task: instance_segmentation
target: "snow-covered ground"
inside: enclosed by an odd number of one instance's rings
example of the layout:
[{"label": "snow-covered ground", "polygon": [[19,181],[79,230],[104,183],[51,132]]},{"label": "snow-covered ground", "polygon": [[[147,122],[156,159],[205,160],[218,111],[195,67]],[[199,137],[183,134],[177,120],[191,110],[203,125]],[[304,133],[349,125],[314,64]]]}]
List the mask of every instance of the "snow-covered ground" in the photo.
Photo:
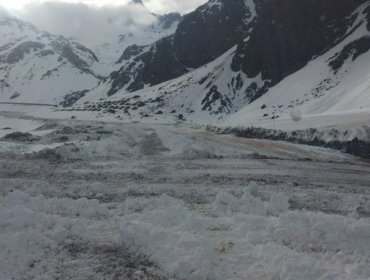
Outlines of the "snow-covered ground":
[{"label": "snow-covered ground", "polygon": [[29,120],[23,120],[11,118],[7,118],[5,117],[0,115],[0,138],[6,135],[7,134],[18,131],[25,132],[38,128],[42,123],[40,122]]},{"label": "snow-covered ground", "polygon": [[370,279],[370,183],[369,163],[333,150],[263,140],[240,139],[230,136],[218,135],[188,126],[119,123],[81,120],[44,119],[17,114],[1,113],[0,128],[5,125],[40,137],[34,142],[11,140],[0,142],[0,279],[255,279]]}]

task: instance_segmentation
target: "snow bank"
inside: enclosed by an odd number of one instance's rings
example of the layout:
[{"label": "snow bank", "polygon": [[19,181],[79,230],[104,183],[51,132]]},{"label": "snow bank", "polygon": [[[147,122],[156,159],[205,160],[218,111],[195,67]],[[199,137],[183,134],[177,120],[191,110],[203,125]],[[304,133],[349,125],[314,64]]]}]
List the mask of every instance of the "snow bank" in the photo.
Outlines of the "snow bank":
[{"label": "snow bank", "polygon": [[[97,201],[84,199],[74,200],[66,198],[47,198],[39,193],[44,193],[49,196],[54,194],[53,188],[49,188],[45,183],[37,182],[27,192],[15,191],[0,199],[0,279],[57,279],[57,265],[69,258],[64,245],[82,241],[86,242],[92,237],[89,228],[92,219],[97,220],[106,219],[109,215],[108,210],[101,206]],[[37,196],[32,196],[28,193],[37,194]]]},{"label": "snow bank", "polygon": [[204,147],[198,146],[200,147],[197,147],[193,145],[187,145],[184,149],[182,153],[181,152],[181,157],[185,159],[191,160],[192,159],[212,159],[217,158],[217,156],[215,150],[212,146],[208,146],[204,145]]},{"label": "snow bank", "polygon": [[260,194],[255,186],[251,186],[244,194],[233,194],[221,191],[215,198],[213,203],[206,210],[192,211],[181,201],[165,195],[151,199],[138,198],[126,201],[124,207],[128,214],[123,218],[120,230],[120,240],[126,244],[131,244],[136,249],[147,255],[171,276],[180,279],[300,279],[366,279],[370,273],[369,259],[370,255],[370,225],[368,220],[356,220],[349,217],[302,211],[289,211],[289,195],[276,193],[267,197]]}]

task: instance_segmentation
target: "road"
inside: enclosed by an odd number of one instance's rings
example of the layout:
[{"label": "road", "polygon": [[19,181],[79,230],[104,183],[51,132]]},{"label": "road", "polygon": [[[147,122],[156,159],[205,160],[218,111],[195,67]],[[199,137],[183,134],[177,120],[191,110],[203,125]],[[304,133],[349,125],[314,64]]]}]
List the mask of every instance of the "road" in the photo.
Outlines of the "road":
[{"label": "road", "polygon": [[30,103],[14,102],[0,102],[0,105],[11,105],[28,106],[33,106],[50,107],[58,107],[58,105],[52,104],[35,103]]}]

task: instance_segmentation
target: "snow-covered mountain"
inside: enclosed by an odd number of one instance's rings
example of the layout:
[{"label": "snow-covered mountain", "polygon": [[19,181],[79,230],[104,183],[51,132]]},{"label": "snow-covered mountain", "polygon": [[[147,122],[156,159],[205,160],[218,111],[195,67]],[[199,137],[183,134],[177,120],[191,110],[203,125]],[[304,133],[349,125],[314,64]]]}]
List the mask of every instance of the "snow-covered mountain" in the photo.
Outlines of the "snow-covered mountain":
[{"label": "snow-covered mountain", "polygon": [[102,64],[106,66],[106,72],[108,76],[113,70],[118,70],[122,65],[122,56],[127,48],[133,46],[148,46],[165,37],[172,35],[175,31],[181,19],[181,15],[177,13],[173,13],[162,15],[149,14],[147,10],[143,8],[143,12],[147,12],[153,23],[149,25],[139,27],[132,22],[126,21],[122,27],[123,33],[120,33],[115,36],[108,38],[103,42],[92,46],[91,48],[99,58]]},{"label": "snow-covered mountain", "polygon": [[58,104],[64,97],[67,94],[96,86],[101,78],[97,70],[99,61],[95,54],[88,48],[78,43],[69,41],[61,36],[55,36],[45,32],[41,31],[31,24],[12,17],[0,17],[0,101],[25,102],[32,102]]},{"label": "snow-covered mountain", "polygon": [[145,47],[127,49],[123,55],[126,59],[126,61],[119,70],[113,72],[95,92],[100,92],[104,95],[106,93],[110,96],[121,90],[128,92],[132,92],[167,81],[187,73],[201,66],[214,60],[236,44],[244,37],[248,35],[254,18],[254,3],[250,0],[246,1],[244,0],[226,1],[220,2],[213,0],[208,3],[200,7],[195,11],[183,17],[174,34],[157,41],[152,45]]},{"label": "snow-covered mountain", "polygon": [[350,23],[345,33],[333,47],[310,60],[306,66],[293,73],[271,88],[263,95],[228,119],[227,123],[231,125],[246,124],[248,120],[257,121],[263,121],[276,118],[288,118],[291,112],[298,111],[304,115],[332,115],[340,119],[339,115],[354,114],[368,114],[370,109],[370,8],[369,3],[361,6],[350,15]]},{"label": "snow-covered mountain", "polygon": [[[133,118],[150,118],[160,120],[184,120],[207,123],[217,120],[228,119],[227,123],[231,125],[249,124],[254,122],[289,117],[291,112],[298,110],[306,114],[328,113],[333,111],[366,110],[370,101],[368,96],[370,56],[369,1],[331,1],[324,4],[320,1],[295,1],[291,0],[277,1],[224,1],[220,0],[209,2],[184,18],[173,36],[163,39],[149,47],[128,49],[125,57],[130,61],[118,71],[114,72],[101,85],[81,99],[80,104],[90,102],[85,106],[77,105],[80,110],[106,111],[122,113]],[[232,17],[235,22],[231,24],[226,20]]]},{"label": "snow-covered mountain", "polygon": [[[156,22],[135,35],[127,34],[121,36],[122,44],[107,45],[105,51],[113,55],[120,53],[113,64],[93,62],[90,66],[91,72],[86,74],[102,73],[101,69],[109,65],[110,74],[101,80],[96,87],[87,84],[79,91],[68,95],[64,102],[65,106],[75,105],[67,110],[115,113],[122,118],[170,121],[186,120],[201,123],[211,123],[225,120],[227,125],[246,125],[278,119],[290,118],[292,112],[298,111],[304,115],[357,113],[370,112],[370,101],[368,97],[370,52],[370,2],[365,0],[333,0],[324,3],[320,0],[276,0],[272,1],[258,0],[211,0],[183,18],[176,14],[162,16],[152,15]],[[147,11],[140,0],[129,4]],[[151,38],[142,34],[157,34]],[[78,43],[69,42],[72,47]],[[3,83],[6,88],[7,79]]]},{"label": "snow-covered mountain", "polygon": [[[182,16],[178,13],[171,13],[163,15],[152,14],[145,6],[141,0],[132,0],[126,7],[127,11],[131,11],[132,16],[127,17],[123,16],[119,18],[109,19],[116,30],[116,34],[111,35],[111,32],[107,32],[107,36],[98,37],[102,39],[91,46],[91,48],[99,58],[101,63],[105,66],[105,70],[107,76],[112,72],[119,69],[124,63],[125,50],[129,47],[129,50],[137,46],[143,47],[148,46],[163,38],[174,34],[177,27],[182,18]],[[77,40],[89,45],[89,42],[85,42],[83,33]],[[135,15],[140,15],[140,18],[135,18]]]},{"label": "snow-covered mountain", "polygon": [[41,30],[29,23],[3,13],[0,17],[0,78],[0,101],[46,103],[57,104],[61,102],[65,105],[71,104],[86,94],[88,90],[95,88],[102,79],[123,64],[127,63],[125,55],[136,48],[144,48],[163,37],[173,34],[181,18],[181,14],[175,13],[163,15],[150,14],[141,1],[131,1],[127,7],[136,13],[142,13],[147,20],[146,24],[140,24],[129,18],[124,18],[119,21],[119,29],[124,33],[118,33],[112,37],[107,37],[104,42],[97,42],[97,45],[88,45],[80,43],[85,41],[82,33],[80,38],[67,39],[63,36],[56,36]]}]

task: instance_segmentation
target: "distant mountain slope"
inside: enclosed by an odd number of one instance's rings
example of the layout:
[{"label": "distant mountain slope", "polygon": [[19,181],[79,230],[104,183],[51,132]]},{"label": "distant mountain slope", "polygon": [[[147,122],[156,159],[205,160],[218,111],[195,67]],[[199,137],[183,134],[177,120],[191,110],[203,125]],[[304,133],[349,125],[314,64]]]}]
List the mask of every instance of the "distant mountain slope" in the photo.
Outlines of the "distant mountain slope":
[{"label": "distant mountain slope", "polygon": [[[91,48],[97,55],[105,68],[106,75],[109,75],[112,71],[117,70],[121,67],[123,62],[120,58],[125,50],[125,49],[134,46],[132,45],[144,46],[148,46],[163,38],[174,34],[178,24],[182,18],[180,14],[176,13],[171,13],[163,15],[157,15],[151,13],[143,6],[138,9],[149,18],[152,24],[148,25],[145,24],[141,25],[129,20],[122,24],[121,32],[112,37],[107,38],[103,41],[91,46]],[[82,36],[79,41],[84,41]],[[135,3],[131,5],[140,5]]]},{"label": "distant mountain slope", "polygon": [[178,77],[217,58],[240,41],[249,34],[253,26],[253,22],[255,14],[253,0],[218,1],[212,0],[195,11],[185,16],[179,24],[174,35],[162,39],[156,42],[147,48],[144,48],[132,55],[131,60],[123,65],[119,70],[113,72],[98,91],[102,91],[108,88],[107,93],[110,96],[121,90],[132,92]]},{"label": "distant mountain slope", "polygon": [[284,78],[302,68],[314,57],[318,56],[334,47],[358,27],[359,23],[354,24],[359,15],[352,12],[368,0],[332,0],[328,1],[316,0],[257,0],[258,21],[248,40],[239,44],[232,65],[233,72],[241,70],[249,77],[261,76],[266,83],[263,87],[251,88],[255,93],[251,95],[252,101],[265,93],[267,89],[279,82]]},{"label": "distant mountain slope", "polygon": [[[102,79],[95,73],[101,73],[102,64],[93,52],[79,44],[41,32],[26,23],[2,24],[17,32],[9,32],[0,49],[1,72],[5,73],[0,85],[2,99],[21,98],[28,91],[41,100],[61,101],[66,110],[91,111],[101,114],[115,114],[117,118],[133,120],[143,119],[149,121],[192,121],[200,123],[211,123],[222,121],[230,125],[247,125],[279,119],[289,119],[292,111],[306,115],[363,113],[370,113],[369,83],[370,55],[370,4],[368,0],[335,0],[323,2],[319,0],[211,0],[181,19],[176,13],[158,17],[158,21],[152,30],[159,28],[158,35],[160,39],[151,44],[141,44],[133,39],[120,53],[110,75]],[[177,32],[162,39],[166,27]],[[139,0],[130,5],[143,5]]]},{"label": "distant mountain slope", "polygon": [[[130,61],[130,56],[138,50],[147,50],[149,45],[162,38],[174,33],[182,17],[177,13],[158,15],[150,13],[141,1],[131,1],[124,10],[133,11],[132,17],[112,18],[106,19],[117,22],[106,23],[114,30],[107,30],[105,35],[97,34],[96,44],[84,44],[80,42],[89,42],[90,34],[79,33],[80,38],[68,39],[62,36],[56,36],[38,29],[34,25],[11,16],[7,13],[2,12],[0,16],[0,101],[48,103],[70,105],[86,94],[90,90],[98,86],[102,79]],[[135,21],[134,16],[139,14],[139,19]],[[146,22],[139,22],[144,18]],[[80,24],[85,23],[82,18]],[[105,37],[104,42],[99,40]]]},{"label": "distant mountain slope", "polygon": [[[158,15],[150,12],[141,0],[131,0],[127,5],[123,7],[126,11],[126,14],[113,19],[109,18],[108,21],[111,21],[112,29],[106,36],[97,36],[98,40],[101,40],[92,45],[91,47],[100,59],[101,63],[105,66],[106,76],[123,66],[125,61],[122,60],[125,50],[134,46],[148,46],[163,38],[174,34],[182,17],[179,13],[170,13],[162,15]],[[77,40],[84,42],[84,33]],[[116,32],[117,33],[112,36],[111,32]]]},{"label": "distant mountain slope", "polygon": [[[370,5],[364,5],[357,10],[352,18],[352,27],[348,29],[345,38],[335,46],[320,56],[316,57],[303,68],[284,79],[265,94],[228,119],[227,124],[234,125],[241,125],[256,121],[266,121],[272,118],[290,118],[290,112],[299,111],[304,117],[312,115],[330,115],[337,116],[338,120],[345,118],[345,114],[369,114],[370,108]],[[321,126],[320,121],[316,126]]]},{"label": "distant mountain slope", "polygon": [[[239,124],[289,116],[290,111],[301,110],[310,114],[315,114],[333,110],[355,110],[368,107],[369,48],[370,9],[368,1],[335,1],[321,5],[319,1],[309,1],[283,0],[281,8],[276,1],[267,1],[257,0],[255,5],[250,1],[243,2],[251,13],[248,23],[244,27],[245,37],[223,54],[213,61],[192,71],[189,66],[198,66],[189,59],[187,64],[179,62],[179,54],[174,48],[176,34],[184,36],[197,31],[183,31],[186,16],[174,36],[167,38],[146,49],[134,49],[127,54],[132,60],[126,67],[114,73],[97,88],[86,95],[76,107],[81,110],[106,111],[127,115],[133,119],[137,118],[165,120],[186,120],[205,123],[230,118],[230,123]],[[196,13],[222,10],[229,1],[212,1],[198,9]],[[166,79],[164,73],[171,73],[171,77],[182,76],[152,87],[150,80],[156,84]],[[198,41],[189,35],[190,41],[196,46]],[[198,59],[211,60],[211,56]],[[186,61],[186,54],[183,55],[182,61]],[[82,107],[82,102],[90,102]],[[199,48],[206,45],[201,42]],[[144,74],[151,79],[143,78]],[[107,95],[114,95],[107,99]],[[193,52],[196,57],[198,52]],[[223,36],[221,31],[219,37]]]},{"label": "distant mountain slope", "polygon": [[69,41],[62,37],[54,36],[48,33],[40,31],[34,26],[28,23],[12,17],[0,17],[0,101],[29,102],[52,103],[59,103],[64,97],[67,94],[96,86],[101,77],[95,72],[95,68],[99,62],[95,54],[90,50],[84,46],[78,43]]}]

